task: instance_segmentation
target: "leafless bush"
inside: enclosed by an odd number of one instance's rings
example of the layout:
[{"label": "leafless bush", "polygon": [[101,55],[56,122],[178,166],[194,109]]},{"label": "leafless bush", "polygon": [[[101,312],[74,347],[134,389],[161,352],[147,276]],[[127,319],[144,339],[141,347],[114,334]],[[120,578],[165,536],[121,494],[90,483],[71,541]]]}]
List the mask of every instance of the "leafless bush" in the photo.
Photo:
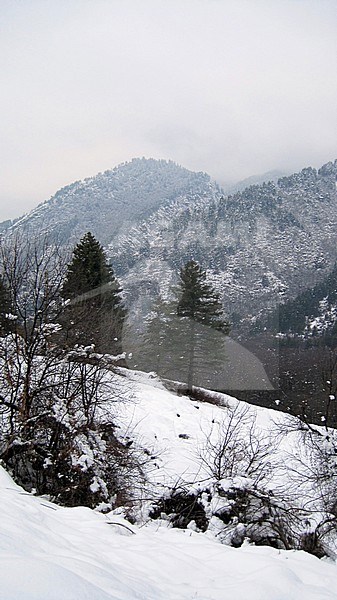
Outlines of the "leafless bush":
[{"label": "leafless bush", "polygon": [[63,310],[61,294],[65,262],[56,244],[50,244],[46,238],[32,242],[26,239],[15,237],[0,243],[0,259],[3,278],[10,293],[11,313],[8,317],[11,323],[10,332],[0,339],[0,457],[12,471],[16,480],[28,490],[36,489],[38,493],[46,493],[61,503],[95,505],[104,503],[110,508],[122,495],[127,496],[131,476],[141,476],[142,467],[136,460],[131,450],[117,438],[113,412],[114,400],[125,394],[126,386],[118,387],[105,360],[96,355],[94,361],[90,360],[90,348],[83,349],[77,348],[70,352],[61,345],[58,320]]},{"label": "leafless bush", "polygon": [[285,451],[286,461],[283,475],[286,475],[289,504],[292,508],[292,515],[296,515],[300,518],[301,526],[298,530],[298,547],[318,556],[335,552],[330,542],[337,527],[337,441],[336,430],[327,427],[326,423],[321,427],[308,423],[302,418],[290,417],[282,424],[282,432],[284,436],[289,436],[288,450]]},{"label": "leafless bush", "polygon": [[224,411],[224,417],[218,421],[213,421],[211,430],[205,433],[205,442],[199,450],[199,458],[209,476],[217,481],[225,478],[244,477],[253,479],[256,484],[267,477],[270,472],[271,465],[269,460],[272,443],[271,438],[256,433],[256,419],[250,406],[238,404],[233,407],[228,406]]},{"label": "leafless bush", "polygon": [[224,409],[224,417],[217,422],[213,422],[211,431],[205,434],[205,442],[198,453],[209,479],[203,495],[204,506],[209,519],[209,526],[223,542],[239,547],[246,537],[256,544],[264,544],[286,549],[297,548],[305,549],[319,556],[324,554],[321,537],[324,527],[315,528],[311,511],[298,501],[298,497],[291,494],[286,484],[282,485],[273,483],[273,471],[280,468],[275,452],[286,431],[281,432],[276,430],[266,435],[258,429],[252,408],[241,404]]}]

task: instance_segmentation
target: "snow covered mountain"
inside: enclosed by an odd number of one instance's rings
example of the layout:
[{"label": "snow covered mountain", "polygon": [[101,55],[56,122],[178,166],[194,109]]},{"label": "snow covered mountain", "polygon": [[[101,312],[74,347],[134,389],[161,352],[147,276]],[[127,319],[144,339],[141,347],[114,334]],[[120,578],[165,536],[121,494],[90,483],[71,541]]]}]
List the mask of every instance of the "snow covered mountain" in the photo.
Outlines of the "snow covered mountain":
[{"label": "snow covered mountain", "polygon": [[320,281],[331,269],[337,257],[335,234],[337,223],[337,194],[336,189],[337,161],[328,163],[318,170],[309,167],[294,175],[260,185],[253,185],[226,198],[218,185],[203,173],[193,173],[171,162],[144,159],[135,159],[112,170],[73,184],[57,192],[55,196],[16,222],[10,230],[28,230],[33,233],[44,231],[53,232],[62,243],[74,244],[85,231],[90,230],[107,248],[115,270],[127,290],[130,302],[142,305],[159,293],[165,298],[181,264],[193,257],[208,271],[210,279],[222,294],[224,305],[234,324],[243,318],[250,322],[267,309],[274,307]]},{"label": "snow covered mountain", "polygon": [[170,203],[180,196],[194,191],[208,189],[210,177],[203,173],[195,173],[181,167],[171,161],[149,159],[141,158],[120,165],[113,169],[62,188],[51,198],[26,215],[16,221],[12,229],[40,232],[44,231],[53,233],[61,243],[72,243],[89,230],[104,244],[109,243],[117,233],[128,231],[131,226],[148,217],[161,206]]},{"label": "snow covered mountain", "polygon": [[337,200],[336,187],[337,161],[324,166],[318,171],[311,168],[305,169],[300,173],[280,179],[277,184],[273,183],[250,187],[226,198],[214,187],[203,193],[183,196],[170,205],[159,209],[145,221],[130,230],[129,234],[118,235],[109,249],[113,262],[128,284],[165,290],[165,282],[172,278],[182,264],[190,258],[197,260],[208,270],[210,279],[222,294],[225,306],[234,322],[238,316],[254,318],[260,311],[279,304],[284,298],[293,297],[301,290],[316,283],[329,271],[337,256],[335,237],[337,222]]}]

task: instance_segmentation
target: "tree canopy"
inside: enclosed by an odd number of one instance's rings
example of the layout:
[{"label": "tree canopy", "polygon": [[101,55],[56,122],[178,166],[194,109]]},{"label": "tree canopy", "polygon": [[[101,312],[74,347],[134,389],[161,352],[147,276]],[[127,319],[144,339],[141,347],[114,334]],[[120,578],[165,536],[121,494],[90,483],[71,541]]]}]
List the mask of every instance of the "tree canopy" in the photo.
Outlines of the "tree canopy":
[{"label": "tree canopy", "polygon": [[206,273],[196,261],[190,260],[181,268],[180,275],[180,297],[177,308],[177,314],[182,317],[188,317],[199,323],[213,328],[227,334],[229,333],[229,322],[224,316],[222,304],[220,300],[220,296],[211,285],[206,282]]},{"label": "tree canopy", "polygon": [[64,298],[72,299],[98,287],[111,282],[115,279],[111,267],[108,263],[103,249],[100,243],[94,237],[91,232],[87,232],[81,239],[79,243],[74,247],[72,261],[68,264],[66,279],[63,286],[63,294]]},{"label": "tree canopy", "polygon": [[226,384],[226,366],[227,362],[226,341],[229,330],[229,323],[225,316],[219,295],[206,280],[206,274],[196,261],[189,261],[180,271],[179,287],[175,290],[177,299],[168,301],[158,297],[145,323],[146,329],[139,338],[134,334],[128,336],[127,342],[132,355],[132,367],[147,370],[154,370],[161,376],[187,383],[189,390],[194,385],[206,387],[213,386],[224,388]]},{"label": "tree canopy", "polygon": [[112,353],[120,352],[122,347],[121,337],[123,324],[126,313],[121,296],[122,290],[107,259],[102,246],[91,233],[87,232],[74,248],[72,259],[67,268],[66,276],[62,290],[62,295],[65,301],[70,300],[65,312],[67,325],[67,336],[71,343],[75,342],[84,345],[94,344],[98,351]]}]

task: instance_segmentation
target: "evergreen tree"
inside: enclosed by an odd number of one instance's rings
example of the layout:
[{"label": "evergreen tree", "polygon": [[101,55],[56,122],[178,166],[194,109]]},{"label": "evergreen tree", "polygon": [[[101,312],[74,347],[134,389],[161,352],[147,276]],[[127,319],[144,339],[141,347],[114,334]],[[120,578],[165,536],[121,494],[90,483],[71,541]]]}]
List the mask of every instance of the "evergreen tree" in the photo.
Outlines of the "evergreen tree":
[{"label": "evergreen tree", "polygon": [[71,344],[76,343],[84,345],[94,344],[97,351],[110,353],[112,354],[121,352],[122,346],[122,330],[126,312],[121,297],[122,290],[106,258],[103,248],[90,232],[87,232],[73,250],[72,260],[68,266],[66,277],[62,290],[62,296],[66,302],[70,300],[65,310],[65,327],[67,342]]},{"label": "evergreen tree", "polygon": [[230,328],[228,320],[224,316],[223,308],[220,300],[220,296],[211,285],[206,282],[206,273],[196,261],[190,259],[180,271],[180,296],[177,308],[177,315],[187,320],[189,332],[188,337],[188,353],[187,360],[188,372],[187,381],[189,390],[192,390],[195,372],[195,360],[198,347],[204,336],[196,326],[196,323],[218,331],[225,335],[228,335]]},{"label": "evergreen tree", "polygon": [[227,365],[226,342],[230,324],[225,318],[218,294],[206,281],[206,274],[195,261],[190,261],[181,271],[179,294],[179,301],[163,301],[159,296],[154,303],[146,321],[146,330],[140,336],[131,331],[128,337],[128,347],[132,355],[130,366],[147,371],[155,370],[159,375],[170,379],[187,382],[190,390],[195,385],[217,389],[225,389],[227,378]]},{"label": "evergreen tree", "polygon": [[65,298],[74,299],[94,289],[111,282],[115,279],[111,268],[106,259],[103,248],[90,232],[87,232],[73,250],[73,255],[71,263],[68,266],[66,279],[63,286],[63,295]]},{"label": "evergreen tree", "polygon": [[223,308],[220,300],[220,296],[211,285],[206,283],[206,271],[203,271],[199,264],[193,260],[189,260],[180,271],[180,297],[177,308],[177,314],[182,317],[187,317],[197,322],[228,334],[230,329],[228,321],[224,316]]}]

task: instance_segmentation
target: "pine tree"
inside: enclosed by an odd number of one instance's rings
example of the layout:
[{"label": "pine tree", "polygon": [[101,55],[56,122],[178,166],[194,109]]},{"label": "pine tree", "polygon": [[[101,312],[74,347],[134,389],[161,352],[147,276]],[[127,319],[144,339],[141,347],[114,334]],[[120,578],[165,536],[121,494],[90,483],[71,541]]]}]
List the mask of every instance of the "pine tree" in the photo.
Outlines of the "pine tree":
[{"label": "pine tree", "polygon": [[229,324],[224,315],[219,295],[206,281],[206,275],[195,261],[191,261],[181,270],[180,285],[176,293],[180,301],[164,301],[158,296],[146,320],[146,330],[139,336],[130,331],[128,337],[128,348],[132,354],[131,366],[147,371],[155,371],[162,377],[188,383],[190,392],[193,385],[223,389],[226,384],[227,357],[226,346],[227,335],[229,331]]},{"label": "pine tree", "polygon": [[213,328],[227,334],[229,333],[229,323],[224,317],[224,311],[220,299],[220,295],[216,292],[212,286],[206,283],[206,271],[203,271],[199,264],[195,260],[191,260],[180,270],[180,297],[177,308],[177,314],[182,317],[188,317],[193,320]]},{"label": "pine tree", "polygon": [[112,270],[106,259],[103,248],[90,232],[87,232],[73,250],[73,255],[71,263],[68,266],[66,279],[63,286],[63,296],[70,299],[78,297],[92,290],[108,283],[112,282],[114,278]]},{"label": "pine tree", "polygon": [[66,333],[68,344],[78,343],[85,346],[94,344],[97,351],[110,353],[112,354],[121,352],[122,346],[122,329],[126,313],[121,296],[122,290],[106,258],[103,248],[90,232],[87,232],[73,250],[72,260],[68,265],[66,277],[62,290],[62,296],[66,302],[70,300],[65,311]]},{"label": "pine tree", "polygon": [[205,337],[196,326],[196,323],[218,331],[225,335],[228,335],[230,328],[228,320],[224,317],[224,313],[219,294],[214,289],[211,285],[206,282],[206,273],[196,261],[190,259],[180,271],[180,296],[177,308],[177,315],[187,321],[189,330],[187,359],[188,373],[187,380],[188,388],[191,392],[194,378],[195,364],[196,356],[203,338]]}]

